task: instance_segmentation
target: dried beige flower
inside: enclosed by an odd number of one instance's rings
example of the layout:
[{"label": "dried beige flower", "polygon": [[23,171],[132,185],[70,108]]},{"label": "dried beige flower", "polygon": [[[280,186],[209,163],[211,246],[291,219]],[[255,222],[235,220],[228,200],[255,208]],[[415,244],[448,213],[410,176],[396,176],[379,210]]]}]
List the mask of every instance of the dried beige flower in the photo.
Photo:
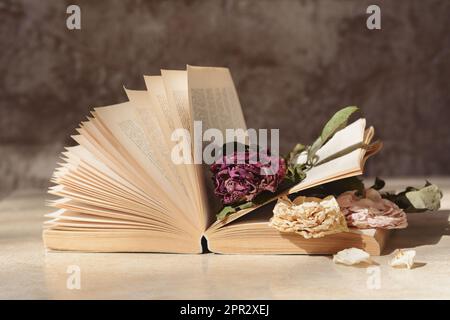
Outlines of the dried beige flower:
[{"label": "dried beige flower", "polygon": [[271,219],[269,225],[274,227],[281,232],[294,232],[302,236],[307,239],[312,238],[319,238],[328,235],[348,231],[345,218],[340,209],[336,200],[332,195],[323,199],[299,196],[292,202],[285,196],[279,198],[273,210],[274,215]]},{"label": "dried beige flower", "polygon": [[366,251],[356,248],[349,248],[338,252],[337,254],[333,256],[333,262],[348,265],[353,265],[358,264],[363,262],[367,263],[371,263],[370,255]]},{"label": "dried beige flower", "polygon": [[394,256],[392,259],[389,264],[393,267],[406,267],[410,270],[414,264],[414,259],[416,254],[416,250],[404,250],[398,249],[394,252]]}]

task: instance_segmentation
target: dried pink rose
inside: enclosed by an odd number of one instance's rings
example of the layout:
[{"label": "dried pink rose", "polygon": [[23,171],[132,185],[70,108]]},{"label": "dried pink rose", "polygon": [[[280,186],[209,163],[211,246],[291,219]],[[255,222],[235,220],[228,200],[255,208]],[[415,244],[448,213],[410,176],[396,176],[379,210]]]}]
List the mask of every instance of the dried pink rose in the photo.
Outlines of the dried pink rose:
[{"label": "dried pink rose", "polygon": [[[210,169],[213,174],[214,188],[214,193],[222,200],[223,204],[233,204],[245,201],[251,201],[259,194],[264,191],[275,192],[285,176],[286,172],[286,164],[284,159],[280,157],[267,155],[267,152],[246,151],[240,152],[236,151],[229,155],[224,155],[222,158],[211,165]],[[271,166],[273,162],[278,162],[278,171],[272,174],[264,174],[265,170],[270,172]],[[238,160],[242,160],[240,164]]]},{"label": "dried pink rose", "polygon": [[356,191],[349,191],[345,192],[338,197],[337,200],[342,211],[346,217],[348,226],[352,226],[363,229],[368,228],[397,229],[406,228],[408,224],[405,212],[394,203],[386,199],[383,199],[377,190],[373,189],[366,189],[363,197],[356,196]]}]

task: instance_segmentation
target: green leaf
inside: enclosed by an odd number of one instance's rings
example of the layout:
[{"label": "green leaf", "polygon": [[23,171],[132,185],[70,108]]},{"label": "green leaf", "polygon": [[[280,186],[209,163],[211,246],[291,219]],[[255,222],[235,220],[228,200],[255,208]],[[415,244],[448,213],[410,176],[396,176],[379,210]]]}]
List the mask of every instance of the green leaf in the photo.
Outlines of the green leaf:
[{"label": "green leaf", "polygon": [[286,177],[291,181],[297,183],[303,180],[306,176],[305,168],[306,170],[305,164],[300,164],[296,165],[292,165],[288,166]]},{"label": "green leaf", "polygon": [[312,163],[318,150],[319,150],[324,143],[324,142],[321,137],[318,137],[311,146],[308,151],[308,162],[311,163]]},{"label": "green leaf", "polygon": [[286,158],[287,166],[287,171],[286,178],[293,182],[297,182],[297,183],[304,179],[306,175],[306,173],[304,172],[306,164],[302,163],[298,164],[296,162],[298,158],[297,158],[300,154],[306,150],[306,146],[305,146],[301,144],[297,144],[291,151]]},{"label": "green leaf", "polygon": [[216,216],[218,220],[222,220],[227,216],[240,210],[250,208],[255,205],[253,202],[249,201],[249,202],[244,203],[234,207],[231,205],[225,206]]},{"label": "green leaf", "polygon": [[327,123],[323,129],[320,137],[323,145],[326,141],[330,138],[339,130],[343,128],[347,125],[348,120],[352,114],[358,110],[358,107],[354,106],[350,106],[342,109],[335,113],[332,117]]},{"label": "green leaf", "polygon": [[308,151],[308,162],[314,165],[315,156],[318,150],[338,131],[343,128],[347,125],[348,120],[352,114],[358,110],[358,107],[353,106],[349,106],[342,109],[336,112],[332,117],[326,124],[323,129],[321,134],[314,142]]},{"label": "green leaf", "polygon": [[235,208],[234,208],[231,206],[225,206],[216,216],[218,220],[222,220],[228,215],[236,212]]},{"label": "green leaf", "polygon": [[435,185],[429,185],[428,182],[426,186],[418,190],[406,192],[405,196],[409,201],[414,208],[420,210],[428,210],[435,211],[440,208],[440,201],[442,197],[442,193],[439,188]]},{"label": "green leaf", "polygon": [[414,187],[408,187],[403,191],[396,194],[394,193],[382,193],[382,197],[387,199],[395,203],[406,212],[421,212],[429,210],[435,211],[440,208],[440,202],[442,198],[442,191],[436,186],[427,181],[424,187],[419,189]]},{"label": "green leaf", "polygon": [[254,203],[250,201],[251,202],[247,202],[238,206],[239,210],[250,208],[254,206]]}]

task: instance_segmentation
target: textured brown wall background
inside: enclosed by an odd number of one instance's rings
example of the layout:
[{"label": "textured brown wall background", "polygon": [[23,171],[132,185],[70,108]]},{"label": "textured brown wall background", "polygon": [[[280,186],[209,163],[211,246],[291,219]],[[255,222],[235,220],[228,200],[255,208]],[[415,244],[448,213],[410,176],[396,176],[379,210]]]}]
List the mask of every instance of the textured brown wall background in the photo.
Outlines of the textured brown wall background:
[{"label": "textured brown wall background", "polygon": [[[70,143],[69,135],[92,107],[125,101],[122,85],[132,88],[143,88],[142,74],[157,73],[160,68],[183,68],[185,64],[225,66],[230,67],[239,93],[249,127],[260,128],[280,128],[282,151],[286,151],[297,142],[311,142],[323,124],[336,108],[348,105],[359,105],[385,143],[385,149],[368,167],[369,174],[390,175],[450,175],[449,83],[450,71],[450,0],[335,1],[187,1],[84,1],[30,0],[2,1],[0,7],[0,195],[17,188],[45,186],[64,144]],[[82,31],[70,31],[65,27],[66,7],[70,4],[79,4],[82,11]],[[379,4],[382,11],[382,31],[366,30],[366,9],[369,4]]]}]

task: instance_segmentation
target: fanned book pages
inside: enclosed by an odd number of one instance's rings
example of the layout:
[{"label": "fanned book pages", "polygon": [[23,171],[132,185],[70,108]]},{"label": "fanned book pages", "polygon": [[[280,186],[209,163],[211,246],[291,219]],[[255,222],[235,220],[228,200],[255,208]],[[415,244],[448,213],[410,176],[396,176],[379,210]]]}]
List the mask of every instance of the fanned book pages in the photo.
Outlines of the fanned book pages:
[{"label": "fanned book pages", "polygon": [[[224,133],[226,129],[247,129],[235,87],[228,69],[220,68],[187,66],[187,70],[162,70],[161,75],[144,77],[147,90],[125,90],[129,102],[110,106],[95,108],[86,121],[82,122],[73,138],[79,145],[66,148],[61,157],[62,161],[51,178],[55,185],[48,191],[59,198],[48,203],[57,210],[47,216],[43,233],[44,242],[47,249],[94,252],[142,252],[203,253],[202,238],[206,238],[208,249],[215,253],[278,254],[330,254],[349,247],[361,248],[374,255],[380,254],[388,233],[384,230],[361,230],[355,229],[315,239],[306,239],[298,235],[281,233],[268,225],[273,205],[279,194],[259,205],[233,213],[225,219],[216,221],[216,215],[220,205],[211,193],[211,177],[203,165],[173,162],[172,153],[177,144],[173,134],[178,128],[195,135],[194,121],[202,121],[203,130],[215,128]],[[378,143],[370,144],[375,132],[372,127],[366,129],[365,119],[359,119],[338,132],[319,149],[316,156],[327,161],[312,168],[302,182],[282,193],[294,193],[333,181],[362,174],[365,161],[381,147]],[[352,151],[330,159],[334,155],[347,148],[360,145]],[[197,151],[193,146],[190,156],[194,158]]]}]

